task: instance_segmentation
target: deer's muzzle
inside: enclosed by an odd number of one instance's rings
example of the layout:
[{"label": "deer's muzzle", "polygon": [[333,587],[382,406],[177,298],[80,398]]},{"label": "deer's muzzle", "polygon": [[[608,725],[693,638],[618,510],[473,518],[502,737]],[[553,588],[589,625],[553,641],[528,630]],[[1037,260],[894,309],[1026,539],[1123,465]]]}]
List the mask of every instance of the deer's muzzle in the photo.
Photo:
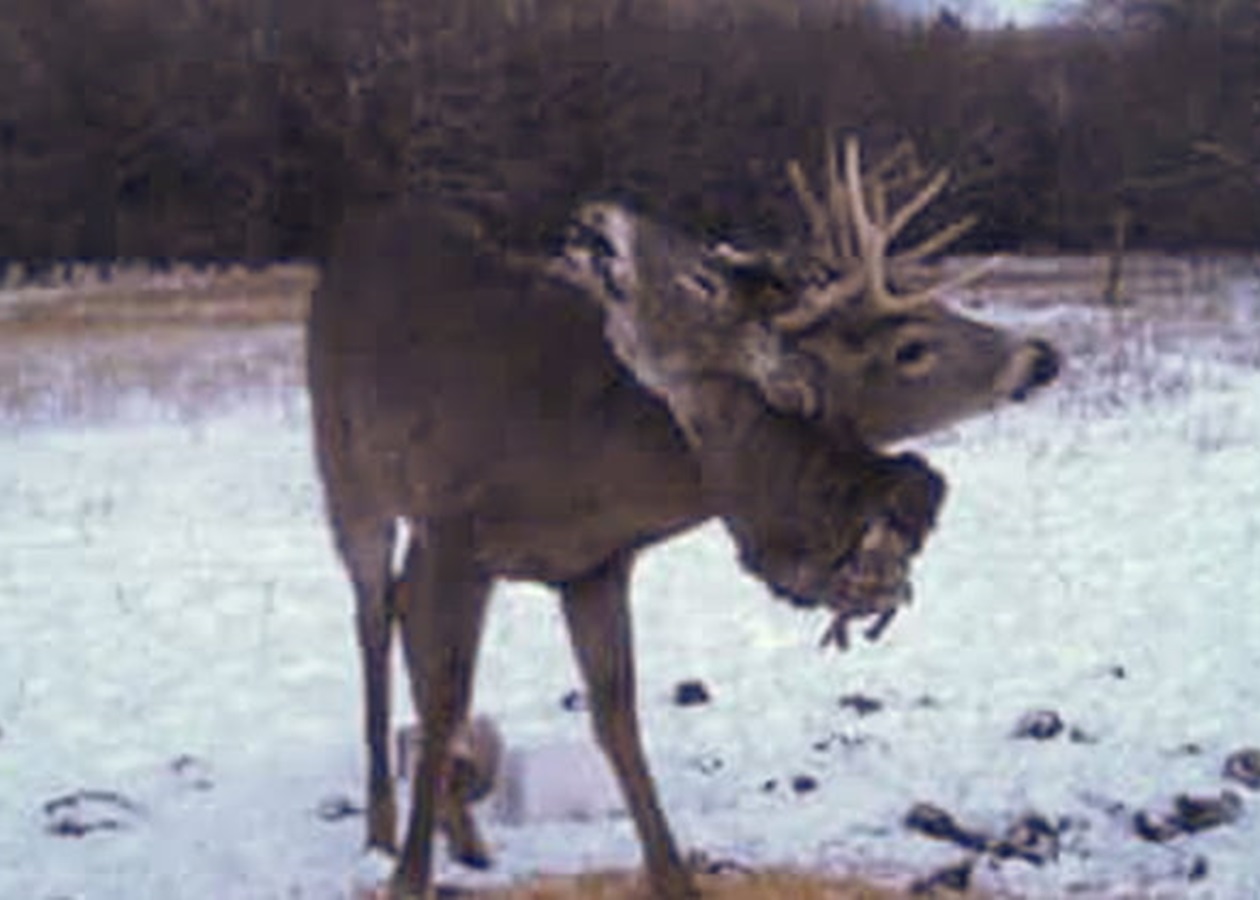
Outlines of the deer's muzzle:
[{"label": "deer's muzzle", "polygon": [[1053,382],[1058,376],[1062,366],[1062,359],[1060,353],[1054,346],[1043,340],[1031,340],[1017,351],[1008,369],[1002,393],[1014,401],[1021,402],[1027,399],[1039,389]]}]

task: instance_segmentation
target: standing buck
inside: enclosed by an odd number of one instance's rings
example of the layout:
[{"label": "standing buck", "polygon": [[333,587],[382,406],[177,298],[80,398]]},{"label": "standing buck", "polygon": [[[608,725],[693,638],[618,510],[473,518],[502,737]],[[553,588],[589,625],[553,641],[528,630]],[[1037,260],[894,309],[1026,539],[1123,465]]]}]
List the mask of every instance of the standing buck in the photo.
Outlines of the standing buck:
[{"label": "standing buck", "polygon": [[[934,521],[945,483],[919,457],[881,455],[876,447],[1028,393],[1054,378],[1058,359],[1051,347],[963,319],[930,298],[897,298],[888,286],[888,243],[929,196],[888,215],[885,179],[873,177],[866,192],[849,171],[846,204],[802,194],[818,244],[804,255],[746,254],[703,244],[614,205],[587,206],[579,216],[565,262],[531,264],[479,241],[437,204],[416,203],[349,222],[312,302],[307,353],[317,453],[336,543],[354,585],[366,705],[368,844],[395,850],[396,812],[388,760],[390,642],[395,625],[401,633],[414,704],[425,727],[407,829],[392,887],[395,897],[425,897],[431,882],[434,823],[446,820],[448,748],[469,710],[471,685],[490,589],[497,578],[536,580],[556,587],[591,701],[595,731],[621,786],[642,844],[654,897],[683,898],[696,892],[660,806],[642,749],[636,712],[628,585],[637,551],[716,515],[728,524],[746,565],[783,595],[835,610],[837,640],[848,618],[875,613],[886,618],[905,595],[905,567]],[[673,313],[710,323],[673,342],[657,329]],[[821,244],[823,229],[841,232],[857,225],[856,253]],[[403,534],[411,534],[397,575],[390,561]],[[862,209],[865,192],[877,208],[873,218]],[[842,193],[833,170],[829,193]]]}]

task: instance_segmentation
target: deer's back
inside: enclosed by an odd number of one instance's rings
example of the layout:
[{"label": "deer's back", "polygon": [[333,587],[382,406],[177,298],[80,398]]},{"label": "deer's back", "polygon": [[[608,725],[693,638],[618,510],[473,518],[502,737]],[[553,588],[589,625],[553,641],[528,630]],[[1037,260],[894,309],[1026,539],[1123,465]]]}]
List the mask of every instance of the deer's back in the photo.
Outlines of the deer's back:
[{"label": "deer's back", "polygon": [[378,527],[400,514],[416,517],[472,516],[481,561],[496,574],[559,581],[600,563],[616,549],[662,537],[702,517],[697,468],[665,407],[644,391],[614,359],[603,341],[601,312],[572,287],[506,266],[489,254],[479,252],[432,210],[414,206],[350,222],[314,296],[308,336],[308,364],[318,455],[335,529]]}]

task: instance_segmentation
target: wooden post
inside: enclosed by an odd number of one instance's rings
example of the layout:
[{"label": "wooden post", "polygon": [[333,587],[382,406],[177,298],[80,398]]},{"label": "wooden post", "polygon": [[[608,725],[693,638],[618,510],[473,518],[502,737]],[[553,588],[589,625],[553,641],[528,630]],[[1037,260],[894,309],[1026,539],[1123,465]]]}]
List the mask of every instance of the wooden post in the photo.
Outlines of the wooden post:
[{"label": "wooden post", "polygon": [[1122,293],[1122,280],[1124,259],[1127,247],[1128,232],[1132,221],[1132,213],[1126,206],[1119,206],[1112,215],[1113,237],[1102,298],[1104,304],[1110,306],[1120,306],[1127,302]]}]

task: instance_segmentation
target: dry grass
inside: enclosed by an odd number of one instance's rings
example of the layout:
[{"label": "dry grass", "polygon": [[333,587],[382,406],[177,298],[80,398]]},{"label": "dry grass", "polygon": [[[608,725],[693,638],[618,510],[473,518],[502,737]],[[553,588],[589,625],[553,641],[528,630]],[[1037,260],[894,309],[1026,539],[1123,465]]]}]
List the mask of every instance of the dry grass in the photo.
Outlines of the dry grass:
[{"label": "dry grass", "polygon": [[[183,265],[158,273],[139,265],[118,266],[107,281],[86,267],[75,267],[69,279],[46,286],[0,286],[0,425],[40,421],[107,421],[128,409],[149,409],[191,420],[251,397],[292,405],[303,384],[300,331],[317,273],[310,265],[280,264],[255,272],[236,266],[203,271]],[[981,319],[995,314],[1016,329],[1036,332],[1059,345],[1069,361],[1055,398],[1065,413],[1090,415],[1182,393],[1210,375],[1202,359],[1260,367],[1260,346],[1254,338],[1260,318],[1260,258],[1239,256],[1204,259],[1135,255],[1126,271],[1128,307],[1108,308],[1096,303],[1106,264],[1101,257],[1013,257],[983,282],[956,294],[961,307],[978,307]],[[942,275],[975,264],[975,259],[956,258],[944,262]]]},{"label": "dry grass", "polygon": [[[851,878],[830,879],[804,873],[773,871],[702,876],[698,879],[704,900],[903,900],[914,895],[893,888]],[[545,877],[509,888],[481,891],[468,895],[469,900],[582,900],[651,900],[651,893],[636,873],[601,873],[566,877]],[[961,900],[980,898],[982,894],[950,892],[947,896]]]},{"label": "dry grass", "polygon": [[73,283],[0,289],[0,426],[46,421],[81,423],[112,420],[137,409],[190,420],[251,398],[287,405],[300,395],[303,381],[300,329],[317,272],[310,266],[278,265],[258,272],[235,268],[204,272],[180,266],[162,274],[136,267],[119,269],[107,282],[83,272]]},{"label": "dry grass", "polygon": [[[0,426],[45,421],[76,422],[107,421],[140,409],[192,420],[247,399],[262,399],[287,411],[302,394],[301,326],[318,272],[310,265],[284,264],[253,272],[238,266],[203,271],[183,265],[158,273],[139,265],[117,266],[108,281],[86,267],[76,267],[68,280],[45,286],[0,286]],[[1133,258],[1127,272],[1129,306],[1109,309],[1096,303],[1106,261],[1098,257],[1013,257],[984,282],[959,292],[955,302],[1053,340],[1070,360],[1055,399],[1064,413],[1090,415],[1182,393],[1206,377],[1204,358],[1260,367],[1260,346],[1254,336],[1260,317],[1260,260],[1253,257],[1206,259],[1149,256]],[[975,263],[962,257],[945,262],[943,274]],[[1211,342],[1211,353],[1201,353],[1203,342]]]},{"label": "dry grass", "polygon": [[238,266],[215,270],[199,270],[180,265],[167,272],[155,272],[139,267],[122,267],[107,280],[88,274],[79,275],[69,282],[43,286],[22,286],[0,291],[0,320],[6,329],[42,333],[60,329],[89,327],[114,329],[141,324],[173,323],[217,325],[279,323],[298,323],[305,317],[308,296],[318,277],[314,267],[301,264],[278,264],[255,272]]}]

